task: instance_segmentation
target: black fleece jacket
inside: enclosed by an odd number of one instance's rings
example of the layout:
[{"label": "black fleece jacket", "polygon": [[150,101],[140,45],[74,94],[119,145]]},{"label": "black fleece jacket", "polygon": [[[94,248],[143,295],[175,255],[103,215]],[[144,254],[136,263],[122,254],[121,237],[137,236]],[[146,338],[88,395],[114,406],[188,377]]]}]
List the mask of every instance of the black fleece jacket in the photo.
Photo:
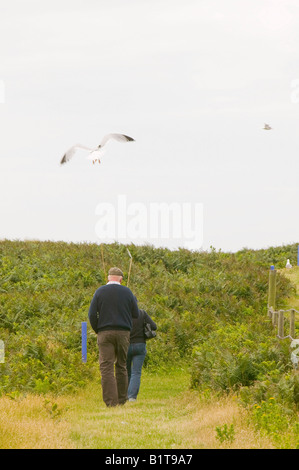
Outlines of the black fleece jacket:
[{"label": "black fleece jacket", "polygon": [[139,316],[137,319],[133,318],[133,324],[132,329],[130,335],[130,343],[145,343],[146,341],[144,334],[144,321],[150,324],[153,331],[157,329],[157,325],[156,324],[147,313],[145,310],[140,309],[139,312]]},{"label": "black fleece jacket", "polygon": [[105,330],[131,330],[132,326],[132,318],[138,318],[139,311],[136,299],[132,292],[128,287],[117,284],[107,284],[97,289],[91,302],[88,315],[91,326],[96,333]]}]

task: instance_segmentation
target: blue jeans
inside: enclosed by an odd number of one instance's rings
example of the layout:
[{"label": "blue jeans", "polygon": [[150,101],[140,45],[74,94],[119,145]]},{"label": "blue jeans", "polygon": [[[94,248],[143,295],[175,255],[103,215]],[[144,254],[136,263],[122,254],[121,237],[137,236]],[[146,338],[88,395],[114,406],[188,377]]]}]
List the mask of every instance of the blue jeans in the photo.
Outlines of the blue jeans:
[{"label": "blue jeans", "polygon": [[146,354],[146,343],[132,343],[129,347],[127,356],[127,360],[128,382],[129,382],[128,389],[128,399],[132,398],[136,399],[140,388],[141,376],[142,368]]}]

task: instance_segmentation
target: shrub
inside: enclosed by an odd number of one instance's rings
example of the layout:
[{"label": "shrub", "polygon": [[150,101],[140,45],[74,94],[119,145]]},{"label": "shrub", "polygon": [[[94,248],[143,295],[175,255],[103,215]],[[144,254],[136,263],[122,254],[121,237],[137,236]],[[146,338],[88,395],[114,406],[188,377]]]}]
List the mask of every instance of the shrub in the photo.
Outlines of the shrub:
[{"label": "shrub", "polygon": [[[214,248],[209,252],[193,252],[183,249],[173,251],[149,246],[136,246],[132,244],[129,248],[133,258],[130,287],[138,298],[139,305],[149,313],[158,325],[157,338],[148,343],[148,354],[144,367],[153,369],[175,367],[183,360],[192,366],[192,381],[194,386],[203,382],[218,389],[226,390],[251,384],[267,373],[279,373],[285,369],[283,359],[272,343],[272,354],[250,343],[267,342],[267,333],[263,331],[262,339],[252,333],[250,325],[264,317],[267,301],[269,259],[264,252],[241,251],[237,254],[217,252]],[[81,364],[81,321],[88,321],[88,308],[94,292],[106,279],[108,266],[117,265],[123,268],[126,283],[129,265],[126,246],[118,244],[103,245],[104,265],[100,248],[98,244],[2,240],[0,246],[0,337],[5,343],[5,363],[0,365],[0,394],[20,389],[42,393],[46,390],[59,393],[81,386],[98,373],[98,355],[95,335],[88,324],[88,362]],[[279,304],[291,291],[291,283],[279,275]],[[288,251],[276,252],[282,258]]]},{"label": "shrub", "polygon": [[229,325],[219,328],[211,333],[208,339],[202,345],[196,346],[193,350],[193,362],[191,376],[191,386],[195,388],[209,385],[212,389],[225,391],[236,390],[245,386],[250,387],[258,380],[262,380],[268,374],[279,375],[289,367],[287,360],[280,347],[276,338],[269,336],[267,323],[264,326],[261,320],[258,326],[253,327],[249,324],[241,324]]}]

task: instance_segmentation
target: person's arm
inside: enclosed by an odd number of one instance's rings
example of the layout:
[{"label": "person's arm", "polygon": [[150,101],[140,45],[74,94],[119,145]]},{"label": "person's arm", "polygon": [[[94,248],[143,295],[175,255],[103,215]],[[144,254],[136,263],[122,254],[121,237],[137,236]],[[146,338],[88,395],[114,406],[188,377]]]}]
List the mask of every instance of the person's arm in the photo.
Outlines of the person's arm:
[{"label": "person's arm", "polygon": [[146,323],[149,323],[151,326],[152,330],[156,330],[157,329],[157,325],[156,324],[147,313],[147,312],[143,310],[144,316]]},{"label": "person's arm", "polygon": [[96,292],[90,304],[88,315],[91,326],[96,333],[97,333],[98,321],[98,316],[97,301],[97,297]]},{"label": "person's arm", "polygon": [[133,294],[132,296],[132,317],[134,318],[138,318],[139,316],[139,310],[136,298]]}]

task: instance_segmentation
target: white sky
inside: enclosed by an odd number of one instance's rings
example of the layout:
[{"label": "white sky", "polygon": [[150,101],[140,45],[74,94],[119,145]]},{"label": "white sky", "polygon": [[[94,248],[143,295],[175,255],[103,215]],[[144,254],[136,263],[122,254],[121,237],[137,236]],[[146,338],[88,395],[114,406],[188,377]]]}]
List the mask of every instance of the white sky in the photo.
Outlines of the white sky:
[{"label": "white sky", "polygon": [[[197,247],[207,249],[211,246],[224,251],[235,251],[244,247],[261,248],[299,241],[298,128],[299,118],[299,0],[257,0],[58,0],[8,0],[2,2],[0,17],[0,82],[5,85],[5,100],[0,101],[0,238],[103,242],[96,233],[99,220],[99,204],[110,204],[117,215],[119,198],[126,198],[129,209],[125,219],[127,224],[132,223],[132,211],[137,203],[149,217],[151,203],[186,204],[192,209],[197,204],[203,204],[203,243]],[[111,132],[120,132],[133,136],[137,142],[125,144],[112,143],[100,165],[94,166],[80,154],[63,167],[59,163],[65,151],[76,142],[96,147],[104,134]],[[153,240],[148,230],[147,243],[172,247],[174,240]],[[141,212],[134,212],[133,222],[141,227]],[[143,241],[131,236],[121,242],[138,244]],[[262,130],[265,122],[274,128],[270,131]],[[177,244],[184,246],[184,238]]]}]

